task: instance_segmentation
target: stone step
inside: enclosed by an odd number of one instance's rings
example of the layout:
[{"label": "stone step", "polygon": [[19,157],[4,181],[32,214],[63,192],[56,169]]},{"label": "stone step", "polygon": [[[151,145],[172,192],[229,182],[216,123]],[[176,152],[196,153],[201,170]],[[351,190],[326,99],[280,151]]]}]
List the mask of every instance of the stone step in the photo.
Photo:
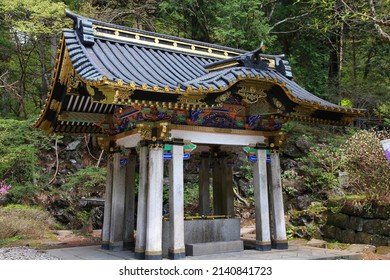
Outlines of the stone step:
[{"label": "stone step", "polygon": [[223,253],[238,252],[243,251],[244,249],[243,241],[241,240],[237,240],[235,241],[223,241],[211,242],[201,243],[187,244],[185,245],[186,251],[186,255],[189,256],[197,256],[215,254]]}]

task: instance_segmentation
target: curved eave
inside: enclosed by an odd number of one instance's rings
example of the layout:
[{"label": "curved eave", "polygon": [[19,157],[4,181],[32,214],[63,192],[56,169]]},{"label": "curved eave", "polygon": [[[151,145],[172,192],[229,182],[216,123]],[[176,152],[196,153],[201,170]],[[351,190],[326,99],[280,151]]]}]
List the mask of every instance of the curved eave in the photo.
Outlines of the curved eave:
[{"label": "curved eave", "polygon": [[52,122],[54,117],[53,115],[58,115],[56,114],[59,105],[57,100],[54,100],[53,95],[54,97],[54,91],[55,85],[59,75],[61,64],[62,66],[62,59],[64,52],[64,36],[62,36],[59,43],[59,47],[57,51],[56,58],[56,64],[53,72],[53,76],[49,90],[46,97],[45,103],[38,117],[35,121],[33,125],[34,128],[38,128],[44,131],[48,135],[52,134],[53,130]]},{"label": "curved eave", "polygon": [[[263,76],[259,73],[249,73],[246,75],[237,74],[235,78],[230,80],[218,88],[211,86],[207,88],[197,83],[188,83],[185,89],[179,86],[174,89],[168,86],[160,87],[156,85],[150,86],[145,83],[141,85],[137,85],[133,80],[130,84],[125,84],[122,80],[114,81],[110,81],[107,77],[103,76],[102,80],[92,81],[86,80],[79,76],[80,81],[81,81],[88,85],[98,87],[109,87],[116,90],[129,91],[133,91],[137,90],[144,91],[167,94],[190,95],[206,95],[212,93],[221,93],[225,92],[239,82],[243,82],[248,81],[253,82],[266,83],[280,87],[288,98],[291,101],[298,105],[320,111],[340,113],[351,116],[361,115],[364,114],[364,110],[353,108],[342,107],[323,100],[313,95],[297,85],[292,81],[286,79],[280,75],[275,76],[267,75]],[[298,98],[294,90],[299,90],[304,91],[306,95],[315,97],[315,100],[305,99]],[[119,101],[115,104],[122,104],[124,103]],[[130,104],[132,100],[130,100],[125,104]]]}]

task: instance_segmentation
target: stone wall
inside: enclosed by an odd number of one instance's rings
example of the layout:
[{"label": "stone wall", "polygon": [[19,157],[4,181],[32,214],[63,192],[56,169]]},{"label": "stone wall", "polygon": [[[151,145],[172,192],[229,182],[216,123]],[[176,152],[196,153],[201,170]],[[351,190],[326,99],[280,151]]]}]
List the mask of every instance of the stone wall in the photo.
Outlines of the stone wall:
[{"label": "stone wall", "polygon": [[370,203],[365,203],[358,201],[330,201],[328,207],[329,211],[327,215],[327,222],[322,231],[324,238],[351,244],[355,243],[366,244],[370,244],[378,246],[390,246],[390,205],[377,205]]}]

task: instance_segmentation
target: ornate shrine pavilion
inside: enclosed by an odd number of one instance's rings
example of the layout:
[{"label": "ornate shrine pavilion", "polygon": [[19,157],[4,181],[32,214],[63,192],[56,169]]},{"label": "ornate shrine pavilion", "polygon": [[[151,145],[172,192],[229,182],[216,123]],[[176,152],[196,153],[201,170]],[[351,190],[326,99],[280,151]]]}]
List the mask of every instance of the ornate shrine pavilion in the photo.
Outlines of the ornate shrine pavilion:
[{"label": "ornate shrine pavilion", "polygon": [[[283,55],[266,55],[259,49],[251,52],[109,24],[80,16],[67,11],[67,16],[74,20],[73,30],[64,29],[59,48],[54,75],[46,103],[34,126],[49,134],[72,135],[92,134],[97,136],[99,145],[109,153],[102,245],[104,249],[115,250],[134,248],[137,258],[158,259],[167,256],[172,259],[182,258],[194,251],[193,244],[217,244],[221,242],[239,242],[239,220],[234,218],[234,199],[231,166],[229,160],[229,147],[238,146],[245,150],[253,163],[254,191],[256,218],[256,250],[287,249],[287,243],[280,173],[279,148],[285,138],[280,128],[289,120],[336,125],[348,125],[361,110],[337,106],[315,96],[294,82],[291,69]],[[183,161],[192,153],[200,153],[199,182],[199,216],[188,219],[184,216],[183,192]],[[169,214],[162,218],[164,162],[169,166]],[[140,171],[136,204],[135,185],[136,170]]]}]

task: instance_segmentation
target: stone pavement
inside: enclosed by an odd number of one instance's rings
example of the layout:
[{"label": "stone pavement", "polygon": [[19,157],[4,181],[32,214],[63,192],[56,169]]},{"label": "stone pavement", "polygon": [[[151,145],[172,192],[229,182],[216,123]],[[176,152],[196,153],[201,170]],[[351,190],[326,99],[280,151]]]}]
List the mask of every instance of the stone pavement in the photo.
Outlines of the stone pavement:
[{"label": "stone pavement", "polygon": [[[265,252],[247,249],[241,252],[228,253],[186,257],[186,260],[321,260],[344,259],[355,260],[362,259],[362,255],[357,253],[319,248],[311,247],[298,244],[290,243],[288,250],[278,250],[274,249],[270,251],[265,251]],[[70,248],[54,249],[47,250],[47,253],[60,259],[67,260],[130,260],[134,259],[134,253],[129,251],[121,251],[117,252],[102,250],[98,244],[94,246],[74,247]]]}]

